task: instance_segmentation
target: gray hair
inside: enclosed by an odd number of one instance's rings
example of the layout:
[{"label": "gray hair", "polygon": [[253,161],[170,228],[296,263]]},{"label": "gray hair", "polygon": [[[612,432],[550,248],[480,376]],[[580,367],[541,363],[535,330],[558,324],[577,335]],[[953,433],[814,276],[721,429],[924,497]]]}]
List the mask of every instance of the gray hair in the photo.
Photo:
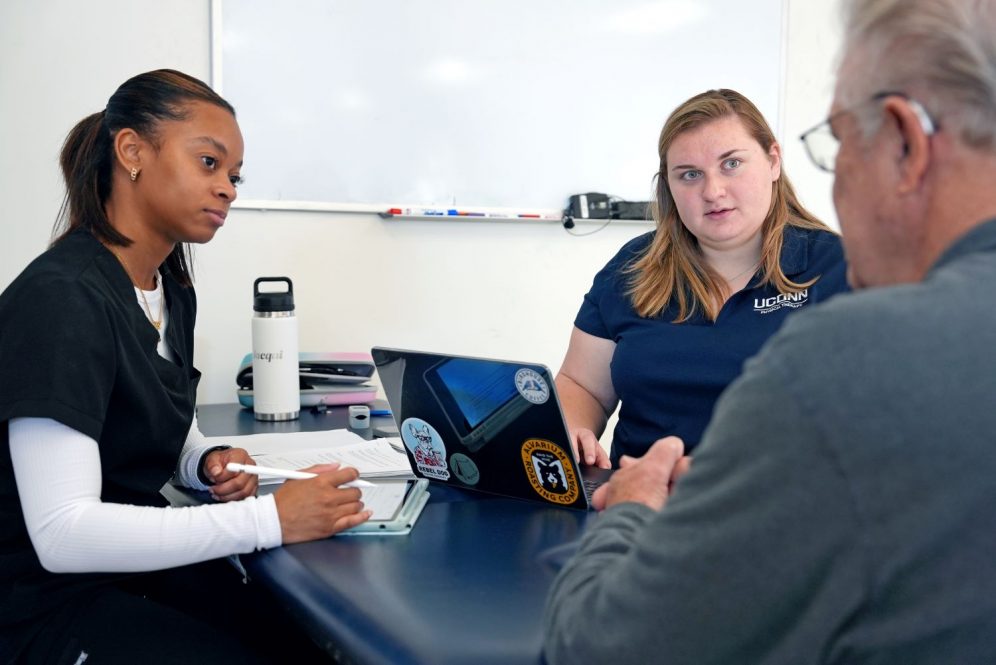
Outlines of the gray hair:
[{"label": "gray hair", "polygon": [[[996,0],[843,0],[844,36],[844,64],[855,51],[862,55],[860,72],[851,62],[841,92],[849,97],[868,97],[879,91],[902,91],[918,99],[943,128],[957,132],[967,146],[996,151]],[[860,99],[850,99],[847,103],[854,104]]]}]

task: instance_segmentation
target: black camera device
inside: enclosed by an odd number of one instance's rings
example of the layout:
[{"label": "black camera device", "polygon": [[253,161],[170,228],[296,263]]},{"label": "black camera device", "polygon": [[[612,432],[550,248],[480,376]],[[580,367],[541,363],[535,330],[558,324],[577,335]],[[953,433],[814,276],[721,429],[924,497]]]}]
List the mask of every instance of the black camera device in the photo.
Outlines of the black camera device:
[{"label": "black camera device", "polygon": [[567,207],[564,212],[563,223],[565,228],[570,229],[574,227],[576,219],[617,219],[638,220],[651,219],[648,201],[624,201],[606,194],[590,192],[570,196]]},{"label": "black camera device", "polygon": [[609,219],[611,215],[610,196],[600,193],[587,193],[574,195],[569,198],[568,207],[565,212],[565,216],[581,219]]}]

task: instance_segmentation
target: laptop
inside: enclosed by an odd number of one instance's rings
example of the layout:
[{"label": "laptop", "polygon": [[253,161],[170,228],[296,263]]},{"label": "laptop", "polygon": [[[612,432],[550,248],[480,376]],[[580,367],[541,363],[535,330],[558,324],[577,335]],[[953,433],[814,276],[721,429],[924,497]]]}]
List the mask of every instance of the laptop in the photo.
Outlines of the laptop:
[{"label": "laptop", "polygon": [[440,483],[558,506],[584,510],[590,508],[590,493],[610,475],[610,470],[585,467],[584,477],[575,459],[550,369],[538,364],[376,347],[370,350],[415,475]]}]

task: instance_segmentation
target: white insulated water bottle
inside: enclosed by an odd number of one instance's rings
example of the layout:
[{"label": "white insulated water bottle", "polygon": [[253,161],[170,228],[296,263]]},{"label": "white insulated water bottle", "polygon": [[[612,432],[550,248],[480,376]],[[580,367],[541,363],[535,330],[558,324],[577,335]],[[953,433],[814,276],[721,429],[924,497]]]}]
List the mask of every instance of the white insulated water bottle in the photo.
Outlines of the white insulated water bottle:
[{"label": "white insulated water bottle", "polygon": [[[300,410],[298,324],[295,314],[292,281],[286,277],[260,277],[254,281],[253,292],[252,346],[253,404],[255,419],[266,421],[284,421],[298,418]],[[286,291],[260,291],[260,285],[268,283],[286,283]]]}]

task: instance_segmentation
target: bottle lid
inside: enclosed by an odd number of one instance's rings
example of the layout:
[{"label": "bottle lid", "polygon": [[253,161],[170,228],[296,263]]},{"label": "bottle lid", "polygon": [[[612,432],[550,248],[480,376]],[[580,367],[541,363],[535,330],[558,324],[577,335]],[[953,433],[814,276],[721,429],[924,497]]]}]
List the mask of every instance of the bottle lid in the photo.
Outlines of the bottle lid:
[{"label": "bottle lid", "polygon": [[[261,277],[254,280],[253,291],[253,310],[259,312],[295,311],[292,281],[287,277]],[[271,291],[261,292],[259,286],[263,283],[286,283],[287,291]]]}]

